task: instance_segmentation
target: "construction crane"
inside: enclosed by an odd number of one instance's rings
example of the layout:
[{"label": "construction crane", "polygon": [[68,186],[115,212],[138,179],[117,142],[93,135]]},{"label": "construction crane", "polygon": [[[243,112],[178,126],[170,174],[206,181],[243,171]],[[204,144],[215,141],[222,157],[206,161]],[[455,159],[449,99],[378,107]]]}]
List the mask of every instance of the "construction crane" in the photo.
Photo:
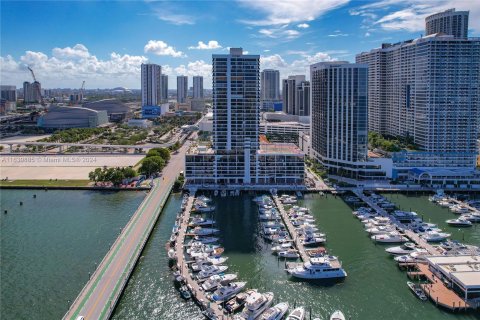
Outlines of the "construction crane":
[{"label": "construction crane", "polygon": [[82,102],[83,101],[84,93],[85,80],[83,80],[82,85],[80,91],[80,102]]},{"label": "construction crane", "polygon": [[[40,102],[42,106],[45,106],[44,100],[40,90],[40,86],[38,85],[39,86],[35,86],[37,91],[38,96],[40,100],[39,102]],[[33,78],[34,82],[39,83],[36,78],[33,70],[28,66],[27,67],[31,74]]]}]

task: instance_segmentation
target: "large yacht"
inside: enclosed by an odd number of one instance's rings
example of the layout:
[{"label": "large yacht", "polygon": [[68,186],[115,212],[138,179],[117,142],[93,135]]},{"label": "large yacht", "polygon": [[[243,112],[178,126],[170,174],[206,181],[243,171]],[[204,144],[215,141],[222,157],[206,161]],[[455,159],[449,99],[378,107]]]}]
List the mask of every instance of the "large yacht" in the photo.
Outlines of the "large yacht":
[{"label": "large yacht", "polygon": [[417,249],[416,245],[410,241],[399,246],[394,247],[390,247],[384,250],[387,252],[393,255],[404,255],[409,254],[416,251]]},{"label": "large yacht", "polygon": [[432,232],[427,232],[421,235],[422,238],[428,242],[440,242],[446,240],[452,234],[440,232],[434,231],[430,231]]},{"label": "large yacht", "polygon": [[397,232],[390,232],[390,233],[375,235],[371,236],[371,239],[377,242],[382,243],[398,243],[407,242],[408,240],[406,237]]},{"label": "large yacht", "polygon": [[228,300],[231,297],[243,290],[246,284],[246,282],[233,282],[226,285],[218,287],[218,288],[211,296],[212,301],[220,302]]},{"label": "large yacht", "polygon": [[336,257],[330,256],[325,256],[323,257],[311,258],[310,261],[305,262],[302,266],[291,268],[287,268],[286,270],[291,276],[303,279],[320,279],[339,278],[343,278],[347,276],[347,274],[342,268],[340,263]]},{"label": "large yacht", "polygon": [[274,295],[271,291],[264,294],[259,293],[255,292],[248,297],[246,301],[245,306],[242,312],[238,315],[233,318],[236,319],[253,320],[255,319],[268,308],[269,308],[273,301]]},{"label": "large yacht", "polygon": [[286,312],[287,312],[289,305],[288,303],[282,302],[268,309],[261,315],[260,320],[278,320],[282,319]]}]

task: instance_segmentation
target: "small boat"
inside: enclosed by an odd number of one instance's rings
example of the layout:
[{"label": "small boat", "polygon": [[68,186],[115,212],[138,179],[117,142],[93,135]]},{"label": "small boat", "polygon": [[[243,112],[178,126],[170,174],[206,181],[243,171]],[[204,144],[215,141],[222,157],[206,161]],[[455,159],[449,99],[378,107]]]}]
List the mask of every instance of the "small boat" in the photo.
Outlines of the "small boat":
[{"label": "small boat", "polygon": [[168,250],[168,258],[171,260],[176,260],[176,254],[174,249],[172,248]]},{"label": "small boat", "polygon": [[345,316],[344,315],[340,310],[336,310],[330,317],[330,320],[346,320]]},{"label": "small boat", "polygon": [[187,300],[191,298],[191,294],[190,291],[187,286],[184,285],[179,288],[180,294],[183,299]]},{"label": "small boat", "polygon": [[305,316],[305,308],[303,307],[297,307],[299,308],[295,308],[287,317],[286,320],[304,320]]},{"label": "small boat", "polygon": [[222,273],[228,269],[228,266],[217,266],[211,265],[213,266],[207,266],[200,271],[197,275],[197,279],[200,280],[210,277],[210,276]]},{"label": "small boat", "polygon": [[384,250],[387,252],[393,255],[405,255],[415,251],[417,248],[415,244],[411,242],[407,242],[399,246],[394,247],[390,247]]},{"label": "small boat", "polygon": [[425,301],[427,300],[427,297],[424,292],[420,285],[418,285],[412,282],[407,282],[408,287],[411,289],[411,290],[420,300]]},{"label": "small boat", "polygon": [[214,290],[220,285],[225,285],[229,283],[237,278],[237,274],[226,274],[224,275],[214,275],[210,277],[204,282],[201,285],[204,291],[210,291]]},{"label": "small boat", "polygon": [[473,225],[471,221],[470,221],[466,219],[459,218],[455,219],[452,219],[446,220],[446,223],[450,225],[450,226],[459,227],[470,227]]},{"label": "small boat", "polygon": [[313,237],[306,237],[302,240],[302,244],[305,246],[313,246],[321,244],[325,242],[326,240],[325,238]]},{"label": "small boat", "polygon": [[204,244],[209,244],[218,242],[219,238],[215,237],[206,237],[196,236],[195,235],[194,240],[200,242]]},{"label": "small boat", "polygon": [[193,234],[197,236],[205,236],[212,235],[216,233],[220,232],[220,230],[212,228],[209,228],[195,227],[192,231]]},{"label": "small boat", "polygon": [[448,233],[439,232],[435,231],[430,231],[425,233],[420,236],[421,237],[428,242],[440,242],[445,240],[452,235]]},{"label": "small boat", "polygon": [[227,312],[232,313],[236,311],[245,304],[247,298],[253,294],[257,292],[257,290],[255,289],[251,289],[244,292],[242,292],[238,294],[233,298],[232,298],[224,304],[224,306],[227,311]]},{"label": "small boat", "polygon": [[271,250],[273,254],[278,253],[278,252],[287,250],[291,248],[292,246],[290,242],[286,242],[276,246],[272,247]]},{"label": "small boat", "polygon": [[269,308],[273,301],[274,295],[271,291],[264,294],[259,293],[255,292],[249,296],[246,300],[244,310],[240,314],[235,316],[234,319],[238,319],[253,320],[255,319],[268,308]]},{"label": "small boat", "polygon": [[300,257],[299,253],[294,249],[289,249],[291,250],[282,251],[278,252],[278,256],[282,258],[291,259],[296,259]]},{"label": "small boat", "polygon": [[480,222],[480,214],[476,213],[472,213],[474,214],[465,214],[460,217],[461,218],[465,219],[473,223],[476,223]]},{"label": "small boat", "polygon": [[382,243],[399,243],[406,242],[409,240],[408,239],[397,232],[392,232],[390,233],[377,235],[371,236],[371,239],[377,242]]},{"label": "small boat", "polygon": [[192,218],[189,224],[189,226],[195,226],[193,227],[200,226],[209,226],[214,225],[216,221],[212,219],[207,219],[200,217],[194,217],[196,218]]},{"label": "small boat", "polygon": [[283,302],[276,305],[268,309],[261,315],[260,320],[278,320],[282,319],[285,314],[288,310],[289,306],[288,303]]}]

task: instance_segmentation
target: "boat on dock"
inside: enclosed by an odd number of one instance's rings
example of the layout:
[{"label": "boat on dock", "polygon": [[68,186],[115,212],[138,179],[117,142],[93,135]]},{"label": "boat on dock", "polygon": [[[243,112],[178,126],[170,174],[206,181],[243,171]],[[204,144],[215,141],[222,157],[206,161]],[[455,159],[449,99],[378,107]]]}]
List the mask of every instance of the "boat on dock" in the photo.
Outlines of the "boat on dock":
[{"label": "boat on dock", "polygon": [[297,307],[287,316],[286,320],[304,320],[306,312],[304,307]]},{"label": "boat on dock", "polygon": [[216,290],[210,297],[211,300],[217,302],[222,302],[227,300],[238,293],[243,290],[246,284],[246,282],[232,282],[225,285],[223,285],[219,286]]},{"label": "boat on dock", "polygon": [[278,257],[284,258],[287,259],[297,259],[301,256],[300,255],[296,249],[288,249],[290,250],[280,251],[277,253]]},{"label": "boat on dock", "polygon": [[407,242],[408,240],[409,239],[397,232],[390,232],[390,233],[375,235],[371,236],[371,239],[379,243],[398,243]]},{"label": "boat on dock", "polygon": [[288,311],[289,305],[288,303],[282,302],[268,309],[260,316],[260,320],[279,320],[283,318],[283,317],[286,313]]},{"label": "boat on dock", "polygon": [[220,230],[213,228],[208,228],[196,227],[192,230],[192,234],[196,236],[207,236],[215,234],[220,232]]},{"label": "boat on dock", "polygon": [[180,287],[179,290],[181,297],[186,300],[189,300],[192,296],[190,291],[186,285],[184,285]]},{"label": "boat on dock", "polygon": [[211,265],[213,266],[207,266],[202,269],[197,275],[196,277],[199,281],[200,280],[225,272],[228,268],[228,266],[224,266],[220,265],[221,266],[217,266]]},{"label": "boat on dock", "polygon": [[219,238],[215,237],[211,237],[195,236],[194,239],[194,241],[196,241],[200,242],[204,244],[210,244],[215,243],[219,241]]},{"label": "boat on dock", "polygon": [[229,283],[237,278],[237,274],[226,274],[224,275],[214,275],[210,277],[204,282],[201,285],[204,291],[210,291],[214,290],[220,285],[225,285]]},{"label": "boat on dock", "polygon": [[422,238],[426,241],[429,242],[440,242],[446,240],[449,236],[450,238],[451,234],[442,232],[434,231],[430,231],[422,234],[419,236]]},{"label": "boat on dock", "polygon": [[417,246],[413,243],[412,242],[408,242],[398,246],[394,247],[390,247],[384,250],[387,252],[393,255],[404,255],[409,254],[416,251],[417,250]]},{"label": "boat on dock", "polygon": [[302,265],[291,268],[286,269],[287,273],[292,276],[297,278],[310,280],[317,279],[323,279],[344,278],[348,275],[342,268],[336,257],[330,256],[325,256],[323,257],[311,258],[310,261],[306,261]]},{"label": "boat on dock", "polygon": [[330,316],[330,320],[346,320],[345,316],[342,311],[338,310],[337,310]]},{"label": "boat on dock", "polygon": [[411,290],[420,300],[425,301],[428,299],[423,290],[421,286],[412,282],[407,282],[408,287],[411,289]]},{"label": "boat on dock", "polygon": [[460,217],[460,218],[455,219],[451,219],[444,221],[449,225],[455,227],[469,227],[473,226],[472,222],[464,218]]},{"label": "boat on dock", "polygon": [[243,310],[240,314],[235,316],[234,319],[241,320],[239,319],[250,320],[254,320],[268,308],[269,308],[273,301],[274,296],[273,292],[268,292],[263,294],[255,292],[246,299],[245,306]]},{"label": "boat on dock", "polygon": [[234,313],[235,312],[245,304],[247,298],[251,295],[257,292],[257,290],[255,289],[250,289],[245,292],[241,292],[234,297],[227,301],[224,305],[225,310],[230,313]]}]

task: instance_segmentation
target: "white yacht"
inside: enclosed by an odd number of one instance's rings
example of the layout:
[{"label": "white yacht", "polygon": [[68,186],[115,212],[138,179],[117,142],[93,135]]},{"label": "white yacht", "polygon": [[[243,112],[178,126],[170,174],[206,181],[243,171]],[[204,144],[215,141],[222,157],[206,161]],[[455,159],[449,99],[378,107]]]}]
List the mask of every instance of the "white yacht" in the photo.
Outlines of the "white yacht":
[{"label": "white yacht", "polygon": [[384,250],[387,252],[393,255],[404,255],[409,254],[416,251],[417,249],[416,245],[410,241],[399,246],[394,247],[390,247]]},{"label": "white yacht", "polygon": [[228,284],[220,286],[211,296],[212,301],[221,302],[226,300],[243,290],[246,284],[246,282],[232,282]]},{"label": "white yacht", "polygon": [[390,232],[390,233],[375,235],[371,236],[371,239],[377,242],[382,243],[398,243],[407,242],[408,240],[406,237],[397,232]]},{"label": "white yacht", "polygon": [[459,218],[463,218],[471,222],[476,223],[480,222],[480,214],[478,213],[473,213],[471,214],[464,214]]},{"label": "white yacht", "polygon": [[196,241],[200,242],[204,244],[210,244],[218,242],[219,238],[215,237],[209,237],[195,236],[194,239],[194,241]]},{"label": "white yacht", "polygon": [[472,222],[464,218],[460,217],[461,218],[445,220],[447,221],[445,222],[451,226],[458,227],[470,227],[473,225]]},{"label": "white yacht", "polygon": [[202,269],[197,275],[197,279],[200,280],[219,274],[227,270],[228,268],[228,266],[217,266],[213,265],[211,266],[207,266],[203,268]]},{"label": "white yacht", "polygon": [[386,225],[384,226],[379,226],[366,229],[367,233],[371,234],[372,235],[382,234],[389,233],[396,230],[396,228],[392,225]]},{"label": "white yacht", "polygon": [[296,259],[300,257],[300,256],[297,250],[293,249],[288,249],[290,250],[282,251],[278,252],[278,256],[283,258],[290,259]]},{"label": "white yacht", "polygon": [[237,274],[227,274],[223,275],[214,275],[210,277],[206,281],[201,284],[201,286],[205,291],[209,291],[214,290],[220,285],[225,285],[229,283],[237,278]]},{"label": "white yacht", "polygon": [[326,238],[315,237],[311,236],[306,236],[305,238],[301,240],[302,244],[305,246],[313,246],[321,244],[325,242],[326,242]]},{"label": "white yacht", "polygon": [[286,320],[304,320],[305,318],[305,308],[303,307],[297,307],[299,308],[295,308],[287,317]]},{"label": "white yacht", "polygon": [[192,218],[189,224],[191,226],[209,226],[215,224],[215,220],[202,218],[203,217],[195,217],[193,218]]},{"label": "white yacht", "polygon": [[323,257],[311,258],[310,261],[305,262],[302,266],[291,268],[287,268],[286,270],[291,276],[302,279],[320,279],[339,278],[343,278],[347,276],[346,272],[342,269],[341,265],[336,257],[330,256],[325,256]]},{"label": "white yacht", "polygon": [[261,315],[260,320],[279,320],[283,318],[289,307],[289,303],[282,302],[268,309]]},{"label": "white yacht", "polygon": [[255,292],[246,299],[245,306],[242,312],[238,315],[233,318],[238,319],[253,320],[255,319],[268,308],[269,308],[273,301],[274,295],[271,291],[264,294],[259,293]]},{"label": "white yacht", "polygon": [[280,244],[271,248],[272,253],[277,253],[283,251],[285,251],[292,248],[292,246],[291,242],[287,242]]},{"label": "white yacht", "polygon": [[451,236],[451,234],[442,232],[435,231],[431,231],[425,233],[420,236],[421,237],[428,242],[439,242],[443,241],[449,237]]},{"label": "white yacht", "polygon": [[330,320],[346,320],[345,316],[340,310],[336,310],[330,317]]},{"label": "white yacht", "polygon": [[208,203],[212,201],[211,199],[203,195],[200,196],[196,198],[202,202],[207,203]]},{"label": "white yacht", "polygon": [[195,227],[192,231],[193,234],[199,236],[207,236],[215,234],[219,232],[220,232],[220,230],[213,228],[209,228]]}]

